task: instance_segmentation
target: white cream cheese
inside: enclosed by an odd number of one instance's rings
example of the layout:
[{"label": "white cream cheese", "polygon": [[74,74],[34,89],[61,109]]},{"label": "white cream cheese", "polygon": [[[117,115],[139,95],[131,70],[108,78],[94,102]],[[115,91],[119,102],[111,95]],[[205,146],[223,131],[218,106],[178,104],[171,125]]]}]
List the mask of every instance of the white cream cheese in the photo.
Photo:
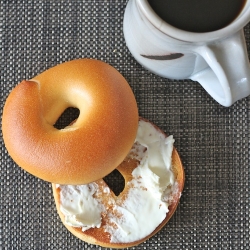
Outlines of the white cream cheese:
[{"label": "white cream cheese", "polygon": [[[118,243],[124,243],[137,241],[147,236],[154,231],[157,226],[164,220],[168,211],[168,203],[171,199],[177,187],[176,186],[174,175],[171,169],[171,158],[174,140],[172,136],[166,137],[161,133],[151,124],[140,120],[136,140],[137,147],[130,151],[129,157],[134,157],[140,161],[140,164],[136,167],[132,173],[133,179],[125,185],[129,186],[129,191],[124,200],[119,199],[119,195],[116,199],[111,199],[110,202],[113,206],[111,211],[106,209],[99,198],[95,197],[95,193],[99,192],[96,184],[92,183],[87,185],[73,186],[65,186],[59,185],[60,191],[61,204],[60,208],[65,217],[65,223],[72,226],[78,227],[82,227],[83,231],[89,228],[94,227],[100,228],[101,224],[101,215],[104,213],[108,222],[105,227],[105,231],[111,234],[111,242]],[[102,193],[110,193],[107,189]]]},{"label": "white cream cheese", "polygon": [[90,228],[97,227],[98,229],[101,225],[101,214],[104,208],[101,203],[98,202],[93,196],[96,191],[98,187],[95,183],[91,183],[86,185],[75,185],[77,186],[69,185],[59,185],[60,189],[61,189],[60,194],[60,205],[61,203],[60,210],[64,214],[65,218],[65,223],[71,226],[76,227],[82,227],[83,232],[84,231]]}]

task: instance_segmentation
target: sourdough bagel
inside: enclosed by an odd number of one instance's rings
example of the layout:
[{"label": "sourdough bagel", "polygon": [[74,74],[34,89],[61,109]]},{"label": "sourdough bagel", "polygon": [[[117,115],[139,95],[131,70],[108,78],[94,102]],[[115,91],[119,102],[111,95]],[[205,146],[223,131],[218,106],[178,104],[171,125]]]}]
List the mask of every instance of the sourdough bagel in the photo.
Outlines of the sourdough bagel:
[{"label": "sourdough bagel", "polygon": [[[117,70],[105,63],[97,60],[87,59],[79,59],[57,65],[28,81],[23,81],[14,88],[7,99],[3,110],[2,123],[3,140],[10,155],[17,164],[28,172],[46,181],[63,184],[83,184],[95,181],[108,174],[122,162],[133,145],[138,125],[138,113],[136,101],[132,91],[127,82]],[[58,130],[53,126],[61,115],[69,107],[74,107],[80,109],[80,114],[76,122],[62,130]]]},{"label": "sourdough bagel", "polygon": [[141,118],[135,143],[127,156],[117,169],[123,176],[125,180],[125,188],[117,197],[108,186],[103,179],[97,181],[86,185],[62,185],[52,184],[54,197],[58,213],[65,227],[74,235],[84,241],[89,243],[111,248],[123,248],[138,245],[152,236],[160,230],[168,221],[176,210],[184,184],[184,170],[179,156],[176,150],[173,146],[173,137],[168,137],[158,128],[147,120]]}]

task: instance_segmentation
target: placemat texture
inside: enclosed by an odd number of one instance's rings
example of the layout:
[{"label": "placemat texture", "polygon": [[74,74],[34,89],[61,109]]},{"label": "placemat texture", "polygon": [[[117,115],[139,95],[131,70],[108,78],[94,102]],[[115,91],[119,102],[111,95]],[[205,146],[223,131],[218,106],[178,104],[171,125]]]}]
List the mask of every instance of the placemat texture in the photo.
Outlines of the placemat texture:
[{"label": "placemat texture", "polygon": [[[94,58],[102,60],[117,68],[125,77],[134,91],[138,103],[140,115],[152,121],[168,134],[173,134],[176,141],[175,145],[182,158],[186,173],[186,184],[178,209],[168,224],[156,235],[146,242],[131,249],[233,249],[249,249],[250,205],[249,199],[250,119],[250,98],[243,99],[229,108],[225,108],[216,103],[198,84],[191,81],[175,81],[159,77],[149,72],[139,65],[131,55],[126,47],[122,31],[123,15],[127,1],[123,0],[67,0],[63,1],[33,0],[0,0],[0,44],[1,56],[0,93],[1,97],[0,108],[1,116],[4,103],[11,89],[23,79],[28,79],[53,66],[62,62],[77,58]],[[0,249],[40,249],[104,249],[81,241],[70,234],[62,224],[57,214],[53,198],[50,184],[34,177],[19,168],[9,156],[5,148],[1,133],[0,138]],[[247,45],[250,52],[250,25],[245,30]]]}]

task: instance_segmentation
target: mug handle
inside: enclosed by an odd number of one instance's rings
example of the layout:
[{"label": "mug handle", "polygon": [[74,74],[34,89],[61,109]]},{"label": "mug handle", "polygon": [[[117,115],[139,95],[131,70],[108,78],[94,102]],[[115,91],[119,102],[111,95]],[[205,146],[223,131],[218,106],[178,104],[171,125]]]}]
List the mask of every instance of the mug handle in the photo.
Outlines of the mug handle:
[{"label": "mug handle", "polygon": [[195,47],[193,51],[203,57],[207,63],[209,67],[191,76],[190,79],[199,82],[203,87],[217,102],[226,107],[231,106],[234,102],[250,95],[250,70],[247,49],[243,29],[232,36],[223,40],[209,44]]}]

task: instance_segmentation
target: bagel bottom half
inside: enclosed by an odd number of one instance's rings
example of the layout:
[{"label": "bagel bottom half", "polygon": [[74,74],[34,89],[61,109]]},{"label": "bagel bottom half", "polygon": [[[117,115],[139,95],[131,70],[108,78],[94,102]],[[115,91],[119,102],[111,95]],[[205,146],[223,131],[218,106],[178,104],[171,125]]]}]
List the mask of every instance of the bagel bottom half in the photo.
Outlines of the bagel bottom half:
[{"label": "bagel bottom half", "polygon": [[183,166],[177,151],[173,146],[174,141],[172,136],[167,137],[160,129],[148,121],[141,118],[135,143],[127,157],[117,168],[125,180],[125,186],[122,192],[116,196],[103,179],[97,181],[89,184],[73,186],[52,184],[54,197],[58,213],[65,227],[74,235],[84,241],[89,243],[111,248],[124,248],[134,246],[143,242],[158,232],[168,221],[175,211],[178,205],[184,185],[185,176]]}]

